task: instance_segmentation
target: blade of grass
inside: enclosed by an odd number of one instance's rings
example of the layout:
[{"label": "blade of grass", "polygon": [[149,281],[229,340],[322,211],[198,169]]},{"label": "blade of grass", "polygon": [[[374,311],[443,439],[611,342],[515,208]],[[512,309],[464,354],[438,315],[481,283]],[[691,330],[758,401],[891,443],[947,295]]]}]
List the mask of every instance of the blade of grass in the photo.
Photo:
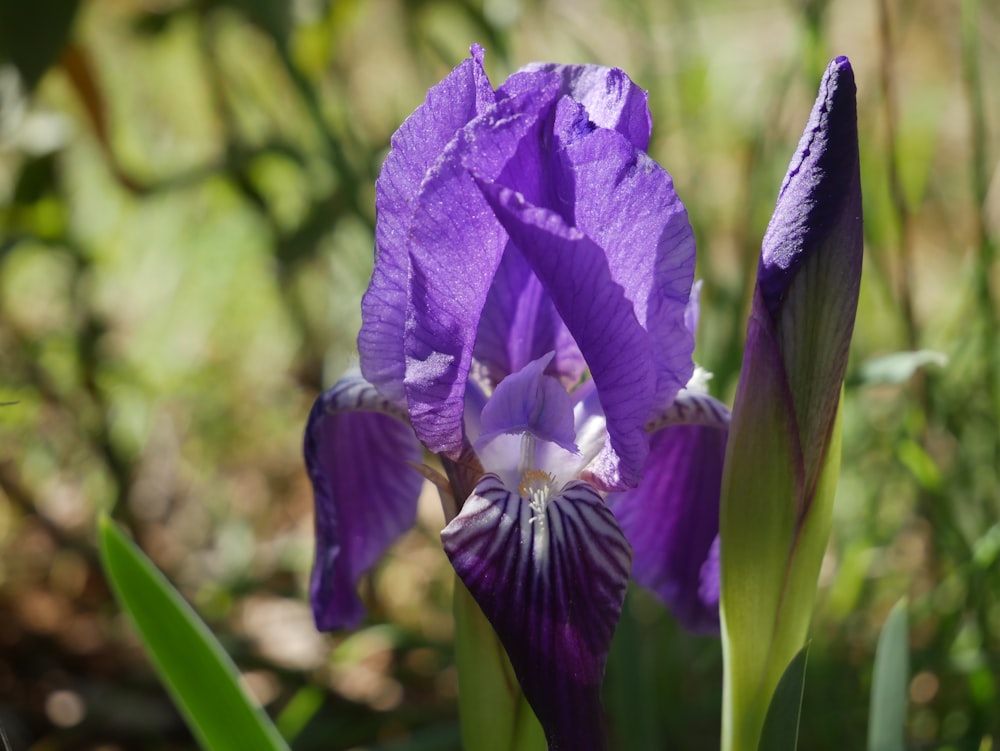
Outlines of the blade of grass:
[{"label": "blade of grass", "polygon": [[868,751],[903,751],[905,744],[904,732],[906,716],[909,673],[907,607],[905,599],[899,601],[893,608],[882,629],[876,650],[870,701],[870,712],[868,732]]},{"label": "blade of grass", "polygon": [[137,630],[161,679],[202,747],[211,751],[287,751],[287,746],[265,713],[251,702],[241,686],[237,668],[201,619],[150,560],[105,514],[97,521],[101,561],[117,600]]}]

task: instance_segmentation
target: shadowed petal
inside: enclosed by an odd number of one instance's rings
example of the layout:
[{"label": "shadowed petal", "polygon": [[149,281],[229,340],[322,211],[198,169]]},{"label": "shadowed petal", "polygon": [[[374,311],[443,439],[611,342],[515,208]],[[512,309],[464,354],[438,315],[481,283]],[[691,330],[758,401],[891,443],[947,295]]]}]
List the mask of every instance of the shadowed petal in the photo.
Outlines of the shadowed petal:
[{"label": "shadowed petal", "polygon": [[629,547],[614,518],[592,486],[576,481],[548,501],[541,516],[537,516],[528,501],[509,492],[495,475],[485,475],[457,518],[441,533],[445,549],[455,569],[492,624],[508,654],[525,695],[546,731],[550,749],[580,751],[605,748],[600,692],[608,650],[624,597],[631,555]]},{"label": "shadowed petal", "polygon": [[556,356],[545,371],[558,378],[568,390],[578,383],[586,367],[583,357],[548,295],[516,246],[508,242],[485,303],[477,335],[474,356],[484,366],[493,385],[548,352],[554,352]]},{"label": "shadowed petal", "polygon": [[653,434],[645,472],[639,486],[625,493],[609,495],[607,500],[634,552],[633,579],[655,592],[669,607],[679,622],[693,631],[717,633],[719,628],[718,551],[711,552],[718,535],[720,490],[727,435],[726,430],[698,425],[673,425]]},{"label": "shadowed petal", "polygon": [[422,452],[412,430],[404,421],[406,415],[359,376],[347,376],[319,397],[312,408],[305,432],[304,452],[307,471],[313,486],[315,501],[316,554],[309,592],[318,629],[327,630],[357,626],[365,614],[355,588],[361,576],[369,570],[396,539],[413,524],[423,477],[409,464],[421,462]]},{"label": "shadowed petal", "polygon": [[457,131],[493,104],[495,95],[482,67],[483,50],[474,45],[471,57],[455,68],[451,74],[429,91],[425,103],[409,116],[393,136],[391,149],[383,165],[376,187],[376,256],[372,279],[362,303],[362,324],[358,342],[363,375],[385,395],[401,404],[404,399],[403,385],[404,371],[403,342],[407,294],[409,227],[416,209],[420,186],[448,143],[454,138]]}]

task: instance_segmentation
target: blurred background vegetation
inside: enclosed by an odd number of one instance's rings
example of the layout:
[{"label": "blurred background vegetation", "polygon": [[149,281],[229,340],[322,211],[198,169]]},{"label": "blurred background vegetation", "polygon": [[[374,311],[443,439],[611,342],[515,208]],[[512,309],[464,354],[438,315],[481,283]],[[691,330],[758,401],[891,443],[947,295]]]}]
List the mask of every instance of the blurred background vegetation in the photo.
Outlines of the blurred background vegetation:
[{"label": "blurred background vegetation", "polygon": [[[301,429],[311,401],[352,361],[361,294],[372,266],[373,184],[392,132],[435,83],[479,41],[495,84],[528,60],[592,62],[623,67],[648,91],[655,124],[650,153],[670,170],[696,230],[703,290],[698,360],[713,371],[716,395],[732,399],[760,239],[828,58],[847,53],[856,66],[868,253],[846,395],[844,464],[808,668],[801,748],[863,749],[873,648],[889,607],[903,595],[911,602],[910,748],[986,751],[1000,748],[1000,275],[995,258],[1000,226],[1000,4],[971,0],[337,0],[5,0],[0,5],[0,403],[0,563],[0,721],[14,749],[189,749],[192,741],[108,592],[94,552],[94,514],[108,509],[179,586],[235,656],[249,686],[299,751],[310,749],[457,749],[456,678],[451,663],[450,570],[437,542],[442,516],[432,495],[422,501],[420,521],[364,586],[372,616],[357,633],[320,636],[313,629],[304,593],[311,554],[311,496],[299,456]],[[717,640],[685,636],[650,595],[631,591],[609,663],[606,703],[617,749],[718,748],[721,658]]]}]

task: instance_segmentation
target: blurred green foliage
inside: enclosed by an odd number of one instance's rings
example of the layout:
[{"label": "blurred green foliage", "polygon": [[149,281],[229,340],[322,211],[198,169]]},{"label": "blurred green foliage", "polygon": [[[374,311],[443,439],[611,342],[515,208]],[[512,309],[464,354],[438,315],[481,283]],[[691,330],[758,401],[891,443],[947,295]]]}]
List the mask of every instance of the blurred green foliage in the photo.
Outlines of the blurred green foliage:
[{"label": "blurred green foliage", "polygon": [[[15,749],[188,749],[193,742],[114,605],[96,563],[93,520],[107,509],[197,605],[296,748],[456,749],[459,744],[451,650],[451,576],[436,539],[442,520],[432,498],[421,509],[421,521],[365,586],[373,617],[356,634],[316,635],[304,597],[311,547],[311,497],[299,458],[300,432],[311,401],[352,360],[361,294],[371,269],[374,181],[393,130],[476,40],[484,44],[493,81],[537,59],[618,65],[648,90],[655,124],[651,152],[672,174],[695,227],[704,286],[698,354],[720,398],[732,398],[759,244],[825,62],[837,53],[851,56],[858,78],[868,255],[844,413],[844,464],[806,675],[800,748],[863,749],[876,637],[893,603],[905,594],[911,604],[908,747],[983,751],[1000,746],[1000,310],[996,247],[1000,230],[1000,6],[975,0],[740,0],[295,0],[48,0],[3,4],[0,13],[0,403],[0,450],[0,720]],[[660,605],[638,589],[630,594],[609,665],[606,701],[616,749],[717,748],[721,667],[718,642],[681,633]]]}]

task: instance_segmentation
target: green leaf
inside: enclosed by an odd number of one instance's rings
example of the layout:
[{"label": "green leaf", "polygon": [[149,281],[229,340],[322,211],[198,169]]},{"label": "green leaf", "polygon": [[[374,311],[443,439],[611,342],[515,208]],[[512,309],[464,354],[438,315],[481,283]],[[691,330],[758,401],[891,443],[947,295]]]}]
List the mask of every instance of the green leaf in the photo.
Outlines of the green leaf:
[{"label": "green leaf", "polygon": [[905,597],[893,607],[880,635],[876,651],[870,700],[870,714],[868,732],[868,751],[903,751],[905,744],[904,732],[906,716],[909,669],[907,608]]},{"label": "green leaf", "polygon": [[795,751],[797,744],[808,651],[807,643],[791,661],[780,679],[768,709],[757,751]]},{"label": "green leaf", "polygon": [[212,751],[287,750],[287,746],[264,712],[253,704],[242,688],[237,668],[199,617],[143,552],[103,514],[98,522],[99,547],[102,563],[116,598],[135,626],[160,676],[202,748]]}]

